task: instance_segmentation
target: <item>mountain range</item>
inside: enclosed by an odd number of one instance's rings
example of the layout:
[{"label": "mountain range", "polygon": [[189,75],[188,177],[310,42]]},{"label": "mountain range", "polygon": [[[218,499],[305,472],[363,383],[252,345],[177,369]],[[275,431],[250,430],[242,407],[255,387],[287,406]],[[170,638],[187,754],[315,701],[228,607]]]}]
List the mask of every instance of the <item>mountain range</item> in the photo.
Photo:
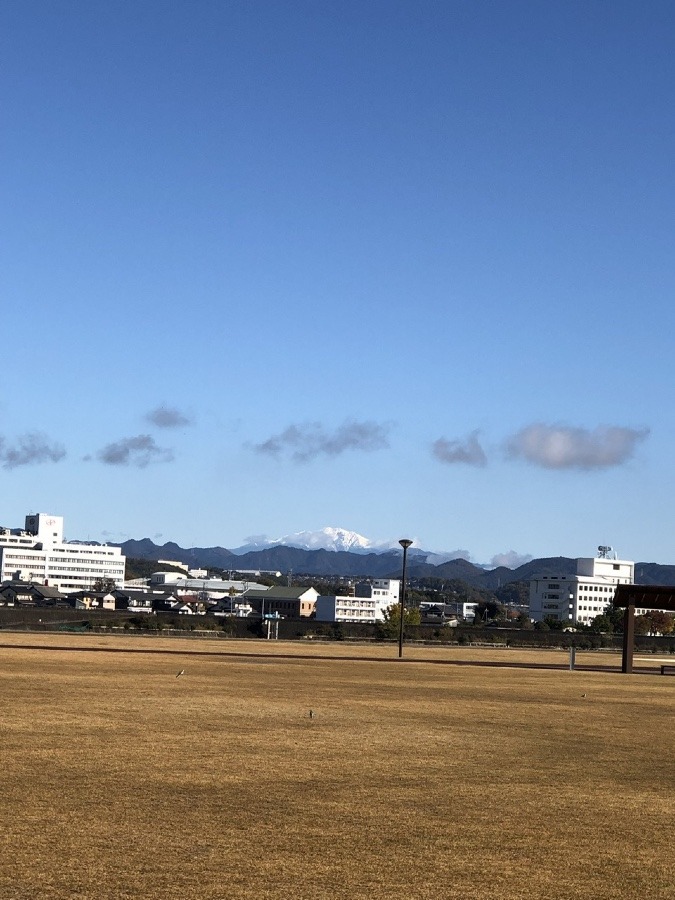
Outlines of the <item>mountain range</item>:
[{"label": "mountain range", "polygon": [[327,526],[317,531],[302,531],[271,540],[265,536],[249,539],[248,543],[231,551],[238,555],[268,549],[277,546],[286,546],[309,550],[325,549],[338,552],[343,551],[357,553],[382,552],[393,548],[392,544],[378,544],[355,532],[346,529]]},{"label": "mountain range", "polygon": [[[173,542],[158,545],[148,538],[140,540],[127,540],[119,545],[127,557],[149,560],[175,560],[195,568],[214,568],[236,571],[268,571],[326,577],[400,577],[402,558],[401,548],[371,549],[359,542],[351,542],[358,550],[311,548],[284,544],[282,540],[265,543],[258,549],[233,551],[219,546],[184,548]],[[513,569],[503,566],[487,569],[460,558],[453,558],[437,563],[444,556],[419,550],[408,557],[408,573],[411,578],[433,577],[445,580],[460,580],[476,587],[492,590],[514,581],[527,581],[535,574],[575,574],[576,559],[557,557],[535,559]],[[675,584],[675,566],[640,562],[635,564],[635,579],[638,584]],[[335,535],[338,541],[350,542],[349,533]]]},{"label": "mountain range", "polygon": [[[360,534],[346,529],[327,526],[316,531],[302,531],[271,540],[264,536],[252,538],[244,545],[230,551],[238,556],[252,552],[265,550],[283,546],[306,550],[322,550],[363,554],[386,553],[393,551],[401,553],[399,541],[375,542]],[[425,556],[427,562],[436,565],[461,556],[460,552],[444,553],[436,553],[413,546],[409,549],[409,556]]]}]

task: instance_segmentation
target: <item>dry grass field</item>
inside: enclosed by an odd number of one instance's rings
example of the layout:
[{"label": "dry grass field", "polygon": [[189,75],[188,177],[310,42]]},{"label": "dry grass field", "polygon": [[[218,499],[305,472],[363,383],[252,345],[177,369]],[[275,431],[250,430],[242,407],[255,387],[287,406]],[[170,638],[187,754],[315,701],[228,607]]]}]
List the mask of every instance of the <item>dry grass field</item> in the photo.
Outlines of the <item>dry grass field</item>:
[{"label": "dry grass field", "polygon": [[[2,755],[0,898],[332,898],[542,898],[553,900],[675,897],[675,727],[675,678],[601,671],[516,668],[517,662],[566,663],[567,656],[556,652],[407,648],[403,663],[395,659],[396,649],[101,636],[11,635],[0,635],[0,732]],[[443,660],[504,662],[504,668],[435,665]],[[618,659],[599,655],[592,660],[615,666]]]}]

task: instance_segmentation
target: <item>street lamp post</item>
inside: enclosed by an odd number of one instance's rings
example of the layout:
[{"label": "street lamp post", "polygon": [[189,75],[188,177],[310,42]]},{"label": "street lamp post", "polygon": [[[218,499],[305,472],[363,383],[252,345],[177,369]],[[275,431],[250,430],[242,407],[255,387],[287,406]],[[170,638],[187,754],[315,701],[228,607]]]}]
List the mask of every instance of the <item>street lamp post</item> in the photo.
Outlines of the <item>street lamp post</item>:
[{"label": "street lamp post", "polygon": [[404,618],[405,606],[406,580],[406,569],[407,551],[414,541],[407,539],[401,539],[399,542],[403,549],[403,555],[402,578],[400,597],[400,609],[399,638],[398,657],[402,658],[403,648]]}]

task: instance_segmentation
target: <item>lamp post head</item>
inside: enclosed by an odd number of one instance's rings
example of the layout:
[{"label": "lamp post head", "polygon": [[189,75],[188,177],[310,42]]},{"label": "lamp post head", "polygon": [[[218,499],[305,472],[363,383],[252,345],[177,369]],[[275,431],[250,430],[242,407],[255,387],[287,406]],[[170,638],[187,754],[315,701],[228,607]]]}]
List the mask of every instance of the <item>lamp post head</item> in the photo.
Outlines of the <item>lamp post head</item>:
[{"label": "lamp post head", "polygon": [[404,550],[407,550],[413,543],[413,541],[409,539],[401,539],[400,538],[399,543]]}]

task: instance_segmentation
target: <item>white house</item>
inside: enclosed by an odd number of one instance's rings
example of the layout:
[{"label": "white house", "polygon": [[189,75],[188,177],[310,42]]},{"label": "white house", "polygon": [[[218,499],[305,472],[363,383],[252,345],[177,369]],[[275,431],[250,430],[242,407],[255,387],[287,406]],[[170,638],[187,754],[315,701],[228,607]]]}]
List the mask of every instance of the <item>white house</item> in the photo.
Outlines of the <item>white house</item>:
[{"label": "white house", "polygon": [[610,547],[600,547],[598,558],[577,558],[576,575],[534,575],[530,580],[530,602],[529,615],[535,621],[541,621],[547,617],[571,623],[578,622],[586,624],[603,613],[612,600],[617,584],[634,584],[634,562],[613,558]]},{"label": "white house", "polygon": [[384,620],[384,613],[391,606],[399,603],[400,582],[396,580],[382,579],[375,579],[372,583],[358,585],[355,592],[355,596],[345,595],[320,595],[316,601],[316,620],[327,622],[342,622],[373,623]]},{"label": "white house", "polygon": [[40,513],[26,515],[24,529],[0,528],[0,581],[19,579],[56,587],[63,592],[92,588],[98,579],[112,580],[118,588],[124,584],[125,560],[120,547],[80,542],[66,542],[63,537],[63,517]]}]

